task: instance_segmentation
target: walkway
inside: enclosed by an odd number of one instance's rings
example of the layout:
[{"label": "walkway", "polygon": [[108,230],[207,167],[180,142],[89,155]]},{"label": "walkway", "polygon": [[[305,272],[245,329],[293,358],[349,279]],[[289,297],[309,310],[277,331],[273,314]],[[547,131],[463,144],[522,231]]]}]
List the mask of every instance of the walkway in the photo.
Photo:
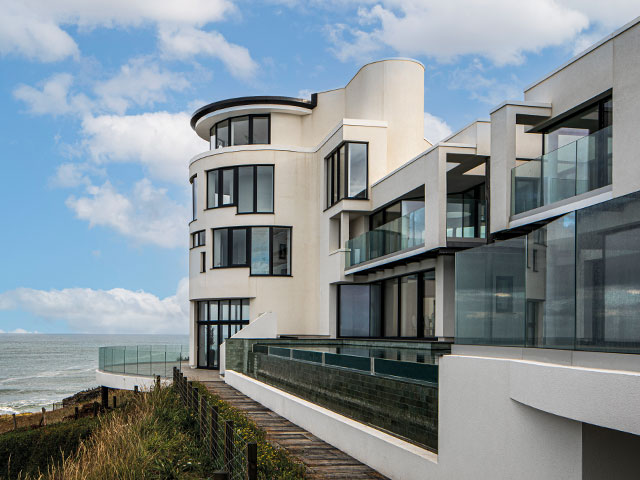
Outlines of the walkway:
[{"label": "walkway", "polygon": [[270,442],[280,446],[299,459],[306,465],[309,479],[387,479],[369,467],[359,462],[345,453],[321,440],[312,434],[285,419],[226,384],[217,374],[210,371],[203,375],[202,371],[185,369],[184,373],[191,380],[197,380],[205,384],[208,390],[247,414],[256,424],[267,432],[267,437]]}]

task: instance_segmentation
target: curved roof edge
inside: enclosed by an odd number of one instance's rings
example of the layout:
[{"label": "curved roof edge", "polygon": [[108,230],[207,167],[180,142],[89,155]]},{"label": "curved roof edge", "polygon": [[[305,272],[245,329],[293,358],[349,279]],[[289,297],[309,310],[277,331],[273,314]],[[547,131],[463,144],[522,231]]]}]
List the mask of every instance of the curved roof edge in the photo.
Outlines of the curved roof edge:
[{"label": "curved roof edge", "polygon": [[311,109],[317,107],[317,94],[313,93],[310,100],[290,97],[274,96],[250,96],[227,99],[211,103],[200,108],[194,112],[191,118],[190,124],[194,131],[198,121],[205,116],[215,111],[236,106],[268,104],[283,105],[287,105]]}]

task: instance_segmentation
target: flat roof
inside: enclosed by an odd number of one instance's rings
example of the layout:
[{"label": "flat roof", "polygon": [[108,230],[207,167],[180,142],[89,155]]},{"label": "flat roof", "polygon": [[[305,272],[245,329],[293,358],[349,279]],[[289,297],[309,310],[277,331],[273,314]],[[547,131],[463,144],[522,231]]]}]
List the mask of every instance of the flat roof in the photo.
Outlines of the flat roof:
[{"label": "flat roof", "polygon": [[250,96],[227,99],[211,103],[202,107],[194,112],[191,118],[190,125],[195,130],[196,125],[199,120],[209,114],[216,111],[232,107],[248,105],[262,105],[266,104],[275,105],[287,105],[311,109],[317,107],[317,94],[313,93],[310,100],[291,97],[275,96]]}]

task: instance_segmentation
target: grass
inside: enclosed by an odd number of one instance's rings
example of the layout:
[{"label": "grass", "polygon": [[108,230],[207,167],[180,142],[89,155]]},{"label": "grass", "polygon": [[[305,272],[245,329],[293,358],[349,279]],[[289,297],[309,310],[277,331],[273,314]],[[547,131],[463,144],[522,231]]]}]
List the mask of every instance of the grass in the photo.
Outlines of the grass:
[{"label": "grass", "polygon": [[[141,479],[210,479],[215,469],[206,447],[198,437],[198,422],[185,410],[173,386],[134,396],[123,406],[95,419],[84,419],[59,425],[79,425],[79,422],[95,420],[90,432],[70,448],[64,448],[62,454],[58,445],[52,441],[44,450],[51,460],[56,456],[60,461],[50,461],[45,466],[39,463],[39,469],[24,470],[22,475],[11,477],[23,480],[74,480]],[[258,476],[264,480],[295,480],[305,478],[305,466],[293,459],[286,451],[267,444],[264,433],[243,414],[218,398],[211,395],[210,403],[218,405],[222,420],[234,419],[236,433],[244,439],[258,441]],[[52,426],[49,431],[60,426]]]}]

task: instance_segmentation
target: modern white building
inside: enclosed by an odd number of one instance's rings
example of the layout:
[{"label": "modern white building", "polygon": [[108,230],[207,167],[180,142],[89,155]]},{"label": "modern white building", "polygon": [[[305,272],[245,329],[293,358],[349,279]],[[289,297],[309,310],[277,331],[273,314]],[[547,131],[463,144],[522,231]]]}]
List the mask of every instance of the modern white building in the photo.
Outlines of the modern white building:
[{"label": "modern white building", "polygon": [[[272,382],[260,380],[251,362],[227,364],[227,382],[392,478],[456,479],[477,478],[562,479],[639,478],[640,418],[640,129],[640,19],[635,20],[528,87],[522,101],[506,101],[490,112],[490,120],[478,120],[434,146],[423,138],[424,66],[410,59],[391,59],[364,65],[344,88],[314,94],[310,100],[275,97],[246,97],[215,102],[195,112],[191,126],[211,147],[192,159],[188,172],[193,188],[193,220],[190,225],[191,366],[221,368],[220,344],[227,338],[279,338],[280,345],[309,347],[310,338],[323,341],[322,357],[287,355],[288,360],[327,365],[329,339],[416,349],[451,343],[451,352],[437,360],[437,449],[424,450],[409,441],[352,424],[337,415],[288,394]],[[270,356],[269,346],[250,355]]]}]

